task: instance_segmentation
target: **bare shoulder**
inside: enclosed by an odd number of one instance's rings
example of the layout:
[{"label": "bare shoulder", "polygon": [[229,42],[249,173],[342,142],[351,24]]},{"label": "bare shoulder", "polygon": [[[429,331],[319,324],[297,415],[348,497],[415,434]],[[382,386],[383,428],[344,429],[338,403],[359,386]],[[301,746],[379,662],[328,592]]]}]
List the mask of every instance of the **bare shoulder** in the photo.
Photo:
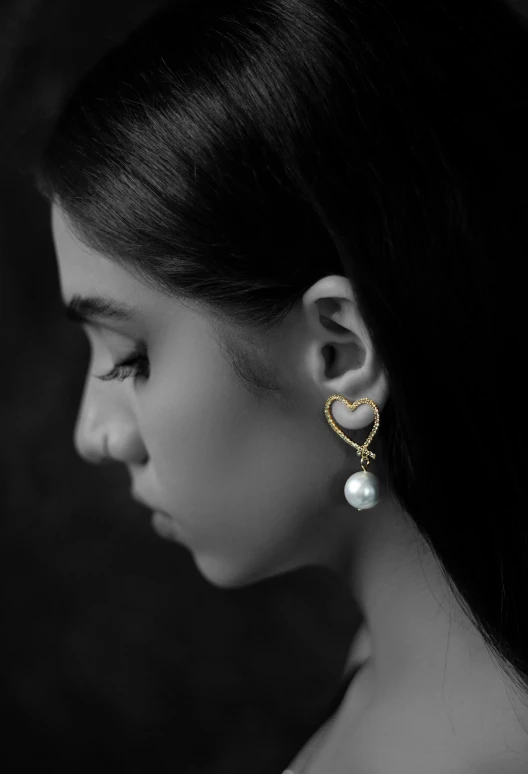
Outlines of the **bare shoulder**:
[{"label": "bare shoulder", "polygon": [[367,670],[363,676],[364,685],[359,684],[344,701],[332,730],[305,774],[403,774],[509,774],[525,774],[528,770],[528,735],[524,731],[505,739],[490,723],[485,709],[479,714],[479,705],[451,706],[442,697],[430,698],[417,694],[401,695],[374,701],[369,699],[369,674]]},{"label": "bare shoulder", "polygon": [[400,705],[390,704],[371,707],[357,723],[348,741],[342,769],[336,770],[335,774],[425,774],[513,774],[526,774],[528,770],[528,735],[512,748],[497,738],[491,739],[484,728],[481,737],[468,735],[461,731],[462,724],[455,725],[439,703],[425,706]]}]

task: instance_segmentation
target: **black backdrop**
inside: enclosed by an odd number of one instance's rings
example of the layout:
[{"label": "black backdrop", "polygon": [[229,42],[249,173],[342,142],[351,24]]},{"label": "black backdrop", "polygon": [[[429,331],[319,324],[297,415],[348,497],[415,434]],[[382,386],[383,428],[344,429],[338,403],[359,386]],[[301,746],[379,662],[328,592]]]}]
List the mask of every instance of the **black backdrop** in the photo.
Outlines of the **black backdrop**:
[{"label": "black backdrop", "polygon": [[125,771],[169,771],[181,774],[278,774],[326,717],[336,697],[348,645],[357,622],[349,597],[334,575],[311,567],[237,591],[223,591],[209,585],[199,574],[187,549],[163,541],[151,531],[148,510],[130,500],[128,473],[118,466],[95,468],[78,459],[72,446],[72,432],[88,360],[88,345],[83,333],[64,322],[50,232],[48,208],[31,187],[25,170],[41,146],[65,88],[108,47],[160,3],[87,0],[14,1],[0,5],[0,330],[1,340],[0,585],[1,771],[77,770],[89,766]]},{"label": "black backdrop", "polygon": [[[188,552],[153,535],[146,510],[130,500],[128,474],[116,465],[97,469],[82,462],[73,451],[72,432],[88,360],[88,345],[82,333],[63,320],[47,208],[29,184],[25,169],[38,152],[66,87],[109,46],[163,2],[112,0],[4,0],[0,5],[0,328],[1,344],[0,417],[2,433],[0,447],[0,616],[0,767],[2,771],[76,771],[88,766],[118,771],[173,772],[180,774],[278,774],[333,708],[349,643],[357,622],[350,597],[334,575],[312,567],[241,590],[223,591],[212,587],[199,575]],[[528,0],[510,0],[528,14]]]}]

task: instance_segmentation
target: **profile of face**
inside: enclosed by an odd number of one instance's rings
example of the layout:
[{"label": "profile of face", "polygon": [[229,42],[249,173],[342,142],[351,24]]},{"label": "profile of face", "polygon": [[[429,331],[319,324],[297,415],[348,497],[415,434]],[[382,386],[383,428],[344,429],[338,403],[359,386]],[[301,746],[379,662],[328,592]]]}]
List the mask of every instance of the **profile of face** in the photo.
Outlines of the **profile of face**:
[{"label": "profile of face", "polygon": [[[336,275],[323,278],[307,291],[297,309],[290,313],[272,344],[273,359],[290,406],[274,399],[263,400],[251,392],[235,372],[218,339],[218,319],[202,308],[151,288],[114,261],[86,247],[74,236],[56,203],[50,212],[63,302],[68,306],[74,297],[100,298],[131,310],[127,317],[85,313],[82,325],[91,345],[91,357],[74,434],[75,449],[87,462],[100,462],[107,437],[112,458],[128,467],[132,488],[157,513],[152,524],[159,534],[188,548],[201,574],[213,584],[223,587],[241,586],[310,564],[332,565],[342,549],[344,524],[351,526],[351,507],[343,496],[344,481],[360,468],[357,456],[329,427],[323,412],[326,399],[335,391],[351,399],[370,396],[381,409],[387,397],[386,379],[359,318],[348,279]],[[352,413],[337,401],[332,407],[332,415],[345,432],[363,429],[365,439],[374,421],[370,407],[362,406]],[[138,351],[149,369],[121,369],[122,379],[99,379]]]}]

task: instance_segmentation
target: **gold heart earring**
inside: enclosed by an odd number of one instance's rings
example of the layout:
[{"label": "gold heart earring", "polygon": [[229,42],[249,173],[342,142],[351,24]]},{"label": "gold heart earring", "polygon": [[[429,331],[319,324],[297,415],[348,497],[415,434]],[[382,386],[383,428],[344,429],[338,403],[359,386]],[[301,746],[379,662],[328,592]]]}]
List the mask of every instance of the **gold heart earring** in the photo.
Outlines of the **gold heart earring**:
[{"label": "gold heart earring", "polygon": [[[375,459],[376,455],[367,448],[377,432],[379,425],[379,411],[375,402],[368,398],[364,398],[351,402],[343,396],[338,394],[333,394],[327,400],[325,406],[325,415],[332,429],[345,441],[357,450],[357,455],[361,457],[361,463],[362,471],[356,472],[348,478],[345,484],[344,493],[347,500],[352,506],[359,510],[370,509],[378,503],[380,498],[380,484],[378,478],[373,474],[368,472],[367,468],[370,463],[370,458]],[[353,411],[360,405],[369,404],[375,415],[374,426],[363,445],[359,445],[346,436],[336,424],[330,412],[330,406],[335,400],[339,400],[348,408]]]}]

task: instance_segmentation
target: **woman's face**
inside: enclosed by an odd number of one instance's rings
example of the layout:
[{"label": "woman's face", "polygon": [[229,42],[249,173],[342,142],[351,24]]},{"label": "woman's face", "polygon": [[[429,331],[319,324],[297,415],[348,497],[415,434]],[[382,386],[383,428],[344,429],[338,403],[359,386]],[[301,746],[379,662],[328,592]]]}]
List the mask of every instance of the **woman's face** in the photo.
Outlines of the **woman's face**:
[{"label": "woman's face", "polygon": [[[192,553],[199,571],[211,582],[222,587],[239,586],[308,564],[331,564],[342,538],[341,524],[350,519],[350,506],[344,500],[343,487],[347,477],[360,468],[354,450],[342,442],[329,427],[323,414],[327,396],[348,385],[326,374],[324,345],[334,334],[305,314],[304,307],[290,316],[273,345],[273,356],[292,405],[287,411],[277,400],[261,400],[243,385],[218,342],[218,322],[209,314],[148,287],[115,263],[83,246],[70,232],[58,206],[52,206],[52,225],[63,301],[68,305],[74,296],[98,297],[131,307],[131,319],[99,316],[82,323],[91,345],[91,358],[75,430],[75,446],[85,460],[98,463],[102,455],[104,436],[108,436],[110,455],[129,469],[132,490],[165,516],[157,516],[153,525],[161,535],[182,544]],[[97,379],[139,349],[148,359],[148,373],[113,381]],[[373,415],[363,405],[363,423],[367,436]],[[333,403],[333,415],[339,423],[338,411],[345,407]]]}]

